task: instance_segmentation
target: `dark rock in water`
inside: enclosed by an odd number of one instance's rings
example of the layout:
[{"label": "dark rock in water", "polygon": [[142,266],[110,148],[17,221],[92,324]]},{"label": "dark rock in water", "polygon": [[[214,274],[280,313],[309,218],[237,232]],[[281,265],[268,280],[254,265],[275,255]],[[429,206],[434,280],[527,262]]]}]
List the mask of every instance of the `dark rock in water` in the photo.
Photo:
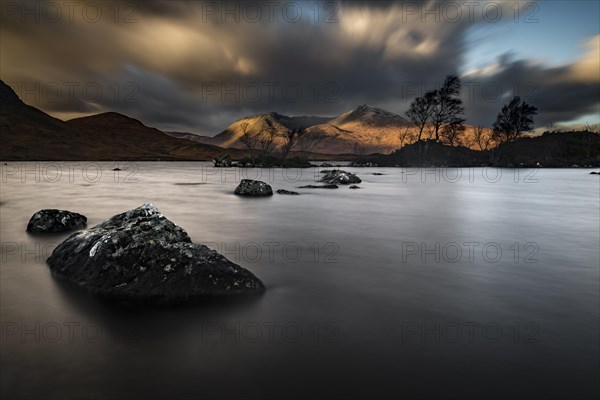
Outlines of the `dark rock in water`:
[{"label": "dark rock in water", "polygon": [[287,195],[299,195],[299,193],[294,191],[290,191],[282,189],[280,189],[276,191],[278,194]]},{"label": "dark rock in water", "polygon": [[379,165],[376,163],[364,160],[353,160],[349,165],[349,166],[354,167],[376,167]]},{"label": "dark rock in water", "polygon": [[273,192],[271,186],[261,181],[251,180],[247,179],[243,179],[240,183],[236,188],[234,193],[237,195],[246,196],[269,196],[273,195]]},{"label": "dark rock in water", "polygon": [[217,167],[232,167],[232,160],[228,153],[224,155],[220,155],[213,159],[214,166]]},{"label": "dark rock in water", "polygon": [[27,226],[27,231],[33,233],[49,233],[62,232],[71,230],[84,228],[87,222],[87,218],[80,214],[64,210],[50,209],[44,209],[35,213],[30,219]]},{"label": "dark rock in water", "polygon": [[320,189],[337,189],[338,187],[337,185],[333,184],[327,184],[325,185],[308,185],[298,187],[301,188]]},{"label": "dark rock in water", "polygon": [[112,171],[119,171],[123,170],[121,169],[117,167],[118,168],[113,168]]},{"label": "dark rock in water", "polygon": [[319,166],[324,167],[333,167],[333,165],[329,163],[323,163]]},{"label": "dark rock in water", "polygon": [[357,175],[341,170],[333,170],[321,178],[321,182],[326,182],[329,184],[350,184],[361,183],[362,181]]},{"label": "dark rock in water", "polygon": [[593,174],[600,175],[600,172],[590,172],[590,174],[595,175]]},{"label": "dark rock in water", "polygon": [[376,172],[372,173],[372,175],[379,176],[386,175],[383,173]]},{"label": "dark rock in water", "polygon": [[115,216],[92,228],[75,233],[58,245],[47,261],[52,272],[92,292],[112,298],[166,303],[210,295],[248,294],[262,292],[265,288],[262,282],[249,271],[230,261],[215,251],[201,244],[192,243],[186,232],[162,215],[154,205],[146,204],[140,207]]},{"label": "dark rock in water", "polygon": [[320,171],[320,173],[325,174],[332,172],[332,170],[326,170],[328,169]]},{"label": "dark rock in water", "polygon": [[351,189],[360,189],[362,188],[356,185],[352,185],[348,188]]}]

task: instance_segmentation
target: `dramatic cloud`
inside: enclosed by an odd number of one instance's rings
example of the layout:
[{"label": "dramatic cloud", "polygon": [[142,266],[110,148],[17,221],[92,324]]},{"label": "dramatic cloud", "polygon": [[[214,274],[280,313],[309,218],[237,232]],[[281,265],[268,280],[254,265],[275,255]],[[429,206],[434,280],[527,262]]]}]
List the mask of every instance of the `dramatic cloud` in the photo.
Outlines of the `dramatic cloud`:
[{"label": "dramatic cloud", "polygon": [[463,77],[468,89],[462,94],[467,106],[467,115],[470,123],[485,124],[490,121],[489,116],[498,112],[502,105],[513,95],[518,95],[538,108],[537,126],[544,126],[550,123],[558,123],[572,120],[580,116],[599,112],[600,98],[600,56],[599,51],[600,35],[587,41],[587,52],[583,58],[569,65],[558,67],[548,68],[536,63],[523,60],[513,60],[507,55],[488,67],[478,71],[471,71]]},{"label": "dramatic cloud", "polygon": [[[61,118],[67,118],[110,110],[121,112],[163,129],[215,134],[239,117],[274,110],[289,114],[334,115],[364,102],[402,114],[414,96],[441,83],[445,75],[462,71],[468,46],[468,31],[508,22],[515,15],[514,2],[320,2],[317,8],[314,2],[122,2],[3,2],[0,55],[1,78],[13,86],[25,101]],[[600,35],[588,41],[588,53],[581,59],[559,67],[542,65],[533,60],[513,59],[509,54],[497,60],[488,60],[488,66],[463,73],[468,122],[489,125],[507,98],[516,91],[539,108],[541,123],[572,120],[598,109],[599,53]]]}]

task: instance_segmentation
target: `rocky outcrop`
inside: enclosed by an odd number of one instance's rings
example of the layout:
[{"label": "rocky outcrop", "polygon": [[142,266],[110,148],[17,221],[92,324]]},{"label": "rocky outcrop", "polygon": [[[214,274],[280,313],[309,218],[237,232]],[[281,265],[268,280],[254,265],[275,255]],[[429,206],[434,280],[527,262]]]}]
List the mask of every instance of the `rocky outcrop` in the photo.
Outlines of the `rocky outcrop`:
[{"label": "rocky outcrop", "polygon": [[52,233],[69,231],[71,230],[84,228],[87,222],[87,218],[80,214],[73,212],[64,210],[52,209],[44,209],[35,213],[30,219],[27,226],[27,232],[34,233]]},{"label": "rocky outcrop", "polygon": [[278,195],[279,194],[286,195],[299,195],[299,193],[294,191],[289,191],[284,189],[281,189],[277,190]]},{"label": "rocky outcrop", "polygon": [[251,180],[247,179],[243,179],[240,183],[236,188],[234,194],[242,196],[269,196],[273,195],[273,192],[271,186],[261,181]]},{"label": "rocky outcrop", "polygon": [[47,261],[52,272],[90,291],[107,297],[165,303],[190,299],[202,296],[217,295],[249,294],[262,292],[265,288],[263,284],[255,275],[202,244],[193,243],[185,231],[162,215],[154,205],[146,204],[140,207],[115,216],[92,228],[75,233],[58,245]]},{"label": "rocky outcrop", "polygon": [[300,188],[319,189],[337,189],[338,187],[337,185],[333,184],[327,184],[325,185],[306,185],[298,187]]},{"label": "rocky outcrop", "polygon": [[232,160],[228,153],[224,155],[220,155],[214,158],[213,161],[215,167],[232,167]]},{"label": "rocky outcrop", "polygon": [[341,170],[334,170],[329,172],[322,177],[320,181],[325,182],[329,184],[344,184],[342,185],[361,183],[362,181],[358,176],[352,173]]},{"label": "rocky outcrop", "polygon": [[349,166],[354,167],[378,167],[378,164],[373,162],[367,161],[363,159],[359,159],[351,162],[350,162]]}]

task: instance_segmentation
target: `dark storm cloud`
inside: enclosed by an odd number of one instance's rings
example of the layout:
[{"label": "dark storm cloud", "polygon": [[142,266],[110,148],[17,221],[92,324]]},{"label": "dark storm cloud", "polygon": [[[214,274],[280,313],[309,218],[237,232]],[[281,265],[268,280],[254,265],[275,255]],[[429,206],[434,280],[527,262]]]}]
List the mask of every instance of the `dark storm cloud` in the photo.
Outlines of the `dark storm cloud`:
[{"label": "dark storm cloud", "polygon": [[[472,19],[465,10],[462,17],[452,21],[441,2],[321,2],[316,10],[313,2],[256,2],[261,12],[260,19],[253,8],[242,2],[157,1],[113,3],[83,2],[67,17],[52,20],[39,8],[39,19],[33,23],[31,15],[5,6],[3,1],[0,59],[3,80],[22,85],[63,86],[63,95],[52,99],[47,95],[28,97],[30,103],[61,117],[112,110],[127,114],[160,128],[215,134],[239,117],[275,110],[287,114],[335,115],[359,104],[384,105],[394,112],[402,113],[420,88],[438,86],[446,74],[459,73],[467,46],[464,34],[475,25],[485,23],[477,13]],[[594,79],[577,79],[572,66],[550,69],[520,61],[509,61],[490,73],[476,72],[465,77],[482,85],[497,81],[505,89],[511,80],[536,82],[539,86],[541,119],[558,121],[577,117],[597,104],[597,93],[593,95]],[[475,90],[474,99],[466,99],[469,122],[490,122],[502,101],[481,101],[481,91]],[[96,16],[93,5],[83,13],[86,4],[102,4],[101,17]],[[556,98],[568,93],[569,104],[563,106]]]},{"label": "dark storm cloud", "polygon": [[477,71],[463,78],[464,84],[463,99],[466,105],[467,117],[470,123],[477,124],[490,125],[502,106],[515,94],[539,109],[539,114],[536,118],[536,126],[541,127],[551,123],[568,122],[585,115],[597,113],[600,105],[600,71],[598,65],[600,58],[599,54],[600,36],[596,36],[588,41],[588,53],[584,58],[570,65],[549,68],[539,64],[524,60],[513,60],[509,54],[500,57],[497,63],[493,65],[488,73]]}]

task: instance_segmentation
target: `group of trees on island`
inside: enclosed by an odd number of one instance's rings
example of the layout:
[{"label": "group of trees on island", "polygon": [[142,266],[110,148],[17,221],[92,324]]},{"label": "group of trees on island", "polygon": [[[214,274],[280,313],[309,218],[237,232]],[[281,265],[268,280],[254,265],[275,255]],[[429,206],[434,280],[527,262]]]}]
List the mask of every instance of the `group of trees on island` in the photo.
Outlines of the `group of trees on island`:
[{"label": "group of trees on island", "polygon": [[493,166],[568,167],[576,165],[597,165],[600,161],[600,144],[599,125],[592,126],[588,124],[582,129],[569,132],[562,131],[554,124],[549,124],[547,132],[540,136],[526,137],[525,133],[532,131],[537,108],[515,96],[501,108],[490,129],[480,125],[468,127],[464,125],[464,108],[460,99],[461,83],[459,78],[453,75],[447,77],[439,89],[429,91],[413,100],[406,114],[411,123],[399,134],[400,148],[386,156],[376,156],[369,160],[356,162],[357,166],[367,163],[383,166],[445,166],[449,165],[472,166]]},{"label": "group of trees on island", "polygon": [[[418,154],[421,155],[421,142],[426,151],[432,142],[456,148],[466,148],[483,152],[494,149],[504,143],[512,142],[533,130],[534,122],[533,118],[537,113],[537,108],[515,95],[507,104],[503,105],[490,129],[481,125],[466,127],[464,118],[465,108],[461,99],[462,82],[457,75],[448,75],[439,89],[430,90],[413,100],[405,114],[411,124],[404,124],[398,132],[399,146],[396,152],[410,144],[418,144]],[[308,159],[323,139],[323,135],[310,129],[298,128],[288,128],[283,131],[280,125],[276,127],[269,118],[253,122],[264,121],[258,129],[246,121],[241,123],[239,127],[242,133],[240,141],[246,149],[248,156],[239,164],[247,166],[303,166],[310,165]],[[352,152],[362,159],[370,153],[367,145],[356,141]],[[597,128],[588,127],[582,132],[596,132]],[[548,132],[557,133],[555,123]],[[593,147],[588,143],[588,148]]]},{"label": "group of trees on island", "polygon": [[448,75],[441,88],[426,92],[423,97],[418,97],[411,103],[406,115],[418,128],[418,132],[417,141],[421,141],[423,132],[426,126],[430,125],[436,141],[440,139],[440,133],[443,137],[455,138],[460,132],[464,131],[464,108],[462,104],[462,100],[459,98],[462,84],[459,78],[454,75]]},{"label": "group of trees on island", "polygon": [[453,146],[462,143],[476,147],[480,150],[488,150],[492,145],[514,140],[533,129],[533,116],[537,114],[537,108],[527,103],[516,96],[507,104],[503,106],[494,123],[491,132],[480,125],[474,127],[471,137],[467,138],[468,143],[464,143],[463,139],[466,129],[463,116],[465,111],[460,95],[462,86],[460,78],[455,75],[448,75],[439,89],[431,90],[413,100],[405,114],[410,121],[417,130],[415,139],[407,126],[399,135],[401,147],[411,139],[422,140],[424,132],[429,129],[429,138]]}]

